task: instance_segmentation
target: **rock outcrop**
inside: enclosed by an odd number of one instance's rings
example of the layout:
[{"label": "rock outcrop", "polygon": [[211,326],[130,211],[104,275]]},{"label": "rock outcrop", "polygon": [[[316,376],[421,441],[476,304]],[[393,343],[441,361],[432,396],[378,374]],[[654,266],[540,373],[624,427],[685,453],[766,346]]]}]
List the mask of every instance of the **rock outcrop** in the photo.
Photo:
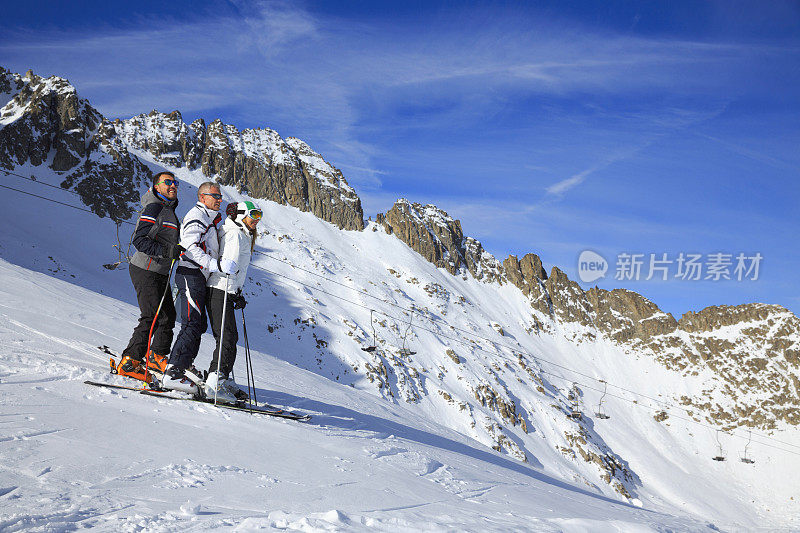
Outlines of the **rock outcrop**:
[{"label": "rock outcrop", "polygon": [[624,289],[604,290],[596,287],[585,291],[556,266],[544,281],[535,256],[523,263],[512,257],[504,262],[506,277],[527,295],[533,309],[546,315],[553,323],[578,324],[583,334],[574,338],[578,342],[600,335],[614,341],[632,352],[648,354],[666,367],[689,376],[705,375],[705,391],[702,397],[682,397],[674,399],[690,409],[696,418],[728,428],[743,426],[774,430],[781,422],[800,426],[800,319],[780,305],[748,304],[736,306],[712,306],[697,312],[688,312],[678,320],[638,293]]},{"label": "rock outcrop", "polygon": [[[510,255],[503,263],[504,274],[506,279],[521,290],[523,294],[529,298],[532,307],[545,316],[551,316],[553,312],[553,304],[550,298],[546,284],[548,277],[540,259],[536,254],[528,253],[520,261],[515,255]],[[540,330],[542,327],[541,321],[537,320]]]},{"label": "rock outcrop", "polygon": [[780,423],[800,426],[800,318],[779,305],[746,304],[737,306],[713,306],[696,313],[688,312],[682,316],[674,333],[656,336],[642,347],[666,366],[687,375],[709,375],[703,397],[681,397],[681,403],[698,411],[698,417],[728,428],[743,426],[774,430]]},{"label": "rock outcrop", "polygon": [[320,218],[327,220],[344,229],[362,230],[364,226],[363,214],[360,199],[353,188],[348,185],[341,171],[323,159],[321,155],[313,151],[306,143],[299,139],[290,137],[286,141],[299,161],[302,172],[308,184],[308,201],[311,212]]},{"label": "rock outcrop", "polygon": [[201,118],[188,127],[183,121],[179,110],[168,114],[164,114],[153,111],[148,114],[139,115],[124,121],[117,119],[114,123],[116,131],[128,146],[144,151],[152,155],[154,159],[167,165],[175,167],[187,166],[191,171],[199,167],[204,153],[206,128]]},{"label": "rock outcrop", "polygon": [[543,282],[547,280],[547,275],[540,258],[536,254],[528,253],[521,260],[511,254],[503,263],[504,270],[509,282],[518,287],[526,296],[536,291]]},{"label": "rock outcrop", "polygon": [[[580,288],[579,284],[569,279],[567,275],[557,267],[553,267],[549,277],[545,283],[546,291],[551,303],[552,314],[559,320],[563,322],[577,322],[585,326],[591,326],[593,322],[593,313],[585,292]],[[540,304],[537,309],[542,310]]]},{"label": "rock outcrop", "polygon": [[609,291],[595,287],[586,292],[588,303],[593,313],[593,325],[612,339],[619,342],[629,342],[635,339],[646,341],[657,335],[662,335],[674,332],[678,324],[672,315],[662,312],[654,303],[635,292],[623,289],[616,289]]},{"label": "rock outcrop", "polygon": [[423,206],[417,203],[412,203],[405,199],[399,199],[387,213],[377,215],[377,222],[383,225],[387,232],[395,235],[431,263],[455,275],[468,272],[477,279],[489,282],[495,281],[502,282],[502,265],[490,254],[484,250],[480,242],[470,237],[464,237],[460,222],[452,218],[444,211],[431,204]]},{"label": "rock outcrop", "polygon": [[172,167],[200,168],[204,175],[225,185],[231,185],[255,198],[262,198],[310,212],[322,219],[348,230],[363,230],[363,212],[360,199],[339,170],[327,162],[304,142],[294,138],[283,139],[273,129],[263,128],[238,130],[234,125],[226,124],[218,119],[207,125],[200,118],[189,125],[185,124],[178,110],[168,114],[153,112],[115,123],[116,130],[129,146],[147,153],[157,161]]},{"label": "rock outcrop", "polygon": [[142,184],[147,183],[150,173],[143,163],[130,154],[110,123],[84,99],[80,99],[74,87],[65,79],[58,77],[43,78],[30,71],[23,77],[0,68],[0,165],[9,170],[21,165],[41,166],[45,165],[63,177],[61,187],[77,192],[84,204],[101,217],[108,216],[115,220],[124,220],[132,215],[138,202]]}]

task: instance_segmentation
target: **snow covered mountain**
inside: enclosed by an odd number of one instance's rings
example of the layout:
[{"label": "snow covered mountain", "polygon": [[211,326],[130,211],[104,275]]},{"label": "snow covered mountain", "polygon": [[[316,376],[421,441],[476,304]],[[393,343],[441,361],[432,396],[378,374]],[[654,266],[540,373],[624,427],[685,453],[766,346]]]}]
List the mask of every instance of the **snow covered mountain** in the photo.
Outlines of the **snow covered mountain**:
[{"label": "snow covered mountain", "polygon": [[7,71],[0,66],[0,132],[0,168],[11,169],[18,165],[46,168],[59,173],[62,180],[59,186],[79,193],[82,202],[100,216],[110,216],[116,219],[127,219],[133,212],[132,205],[138,201],[142,184],[147,181],[148,169],[139,159],[131,155],[115,132],[112,124],[85,100],[79,98],[75,89],[67,80],[57,77],[41,78],[29,71],[24,77]]},{"label": "snow covered mountain", "polygon": [[800,363],[800,319],[779,305],[749,304],[734,306],[713,306],[697,312],[688,312],[678,321],[636,292],[620,289],[611,291],[595,288],[585,291],[555,266],[547,276],[539,256],[529,253],[521,259],[510,256],[501,264],[474,239],[463,235],[459,222],[432,205],[423,206],[401,199],[384,215],[378,214],[378,222],[433,264],[455,275],[470,275],[476,279],[499,284],[512,283],[529,299],[532,310],[527,313],[526,333],[554,333],[567,324],[581,326],[567,336],[574,343],[592,342],[600,338],[611,341],[631,355],[645,354],[696,383],[700,395],[672,398],[681,404],[692,408],[691,417],[731,429],[742,426],[773,430],[781,421],[796,427],[800,422],[800,400],[797,370]]},{"label": "snow covered mountain", "polygon": [[[111,122],[89,105],[66,80],[0,72],[0,168],[35,178],[38,184],[10,174],[2,183],[68,204],[85,206],[101,218],[12,192],[16,203],[2,214],[6,228],[0,246],[6,285],[23,286],[27,268],[63,281],[33,277],[31,312],[23,310],[23,294],[9,287],[7,346],[2,371],[11,375],[54,372],[44,363],[50,341],[27,351],[20,348],[43,332],[71,349],[78,345],[77,368],[67,380],[99,379],[103,363],[85,352],[94,343],[123,347],[136,311],[121,302],[134,302],[126,272],[101,268],[113,258],[110,245],[117,242],[117,222],[130,220],[151,170],[165,167],[193,186],[211,178],[222,183],[227,202],[251,197],[266,210],[247,289],[249,331],[260,371],[269,372],[266,389],[314,401],[339,402],[353,393],[352,408],[404,421],[401,440],[423,427],[434,436],[376,451],[370,462],[402,461],[445,437],[486,448],[461,466],[476,469],[486,462],[490,478],[499,479],[508,461],[519,469],[573,489],[605,498],[606,512],[615,500],[663,513],[651,518],[616,511],[591,515],[591,520],[627,520],[657,528],[691,529],[711,520],[719,527],[799,527],[794,478],[799,465],[800,320],[781,306],[760,304],[710,308],[675,319],[639,294],[624,290],[583,289],[555,266],[548,275],[535,253],[499,261],[442,209],[401,199],[374,222],[365,223],[359,198],[339,171],[299,139],[283,139],[272,129],[239,130],[221,122],[184,124],[179,112],[149,114]],[[61,314],[104,323],[92,334],[67,332],[48,323],[58,318],[45,310],[49,294],[61,290],[73,295],[58,305]],[[533,503],[527,512],[524,494],[537,499],[544,487],[536,481],[534,493],[511,490],[519,515],[541,518],[544,507]],[[29,205],[58,215],[31,228],[24,220]],[[444,461],[436,458],[426,468],[438,478],[449,475]],[[495,529],[537,528],[535,522],[508,520]],[[487,519],[500,514],[498,503],[482,494]],[[182,189],[180,215],[193,204],[193,188]],[[57,394],[72,398],[77,388],[64,383]],[[460,529],[486,530],[476,524],[453,522]],[[755,464],[737,461],[746,447]],[[477,487],[474,469],[463,484]],[[548,527],[571,529],[569,524],[547,523]],[[486,456],[505,461],[488,465]],[[721,453],[727,462],[710,460]]]},{"label": "snow covered mountain", "polygon": [[339,170],[328,163],[301,140],[293,138],[284,140],[273,130],[267,128],[239,130],[216,119],[206,127],[201,118],[188,125],[184,123],[178,110],[168,114],[153,112],[115,123],[116,132],[128,147],[148,153],[158,162],[171,167],[200,168],[205,176],[213,177],[221,184],[232,185],[254,197],[267,199],[307,211],[344,229],[361,230],[364,226],[360,199]]}]

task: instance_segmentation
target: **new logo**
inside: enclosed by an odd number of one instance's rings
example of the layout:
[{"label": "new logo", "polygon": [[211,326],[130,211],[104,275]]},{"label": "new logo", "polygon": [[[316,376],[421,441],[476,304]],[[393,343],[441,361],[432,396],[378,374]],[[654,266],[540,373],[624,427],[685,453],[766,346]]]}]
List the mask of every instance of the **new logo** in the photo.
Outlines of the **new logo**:
[{"label": "new logo", "polygon": [[604,257],[593,251],[589,250],[584,250],[580,255],[578,261],[578,274],[580,279],[585,283],[589,283],[604,277],[608,269],[608,263]]}]

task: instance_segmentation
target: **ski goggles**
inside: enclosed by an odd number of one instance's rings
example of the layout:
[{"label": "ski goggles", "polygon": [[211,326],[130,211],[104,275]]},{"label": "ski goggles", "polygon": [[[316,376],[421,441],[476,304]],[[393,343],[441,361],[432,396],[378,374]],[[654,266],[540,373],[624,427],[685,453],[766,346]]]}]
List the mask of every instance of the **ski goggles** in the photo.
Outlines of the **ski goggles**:
[{"label": "ski goggles", "polygon": [[177,180],[171,179],[165,179],[160,182],[162,183],[169,187],[175,186],[176,188],[179,186],[179,182]]},{"label": "ski goggles", "polygon": [[259,209],[252,209],[247,212],[245,216],[249,217],[255,221],[259,221],[262,218],[263,214],[261,210]]}]

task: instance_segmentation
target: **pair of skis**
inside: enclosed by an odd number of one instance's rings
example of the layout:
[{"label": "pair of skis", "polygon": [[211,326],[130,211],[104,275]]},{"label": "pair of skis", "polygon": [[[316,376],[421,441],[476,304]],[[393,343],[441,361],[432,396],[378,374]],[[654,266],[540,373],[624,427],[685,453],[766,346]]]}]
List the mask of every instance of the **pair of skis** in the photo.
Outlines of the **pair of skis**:
[{"label": "pair of skis", "polygon": [[[170,391],[159,388],[157,383],[142,383],[142,386],[131,386],[98,382],[87,380],[84,384],[100,387],[134,391],[144,395],[174,400],[190,401],[214,405],[213,399],[175,395]],[[233,410],[299,421],[307,421],[311,419],[310,415],[285,410],[279,407],[264,404],[257,406],[249,405],[244,400],[233,404],[217,403],[216,406],[225,409]],[[113,358],[117,356],[106,346],[99,346],[99,349]],[[112,358],[111,368],[115,368]]]}]

